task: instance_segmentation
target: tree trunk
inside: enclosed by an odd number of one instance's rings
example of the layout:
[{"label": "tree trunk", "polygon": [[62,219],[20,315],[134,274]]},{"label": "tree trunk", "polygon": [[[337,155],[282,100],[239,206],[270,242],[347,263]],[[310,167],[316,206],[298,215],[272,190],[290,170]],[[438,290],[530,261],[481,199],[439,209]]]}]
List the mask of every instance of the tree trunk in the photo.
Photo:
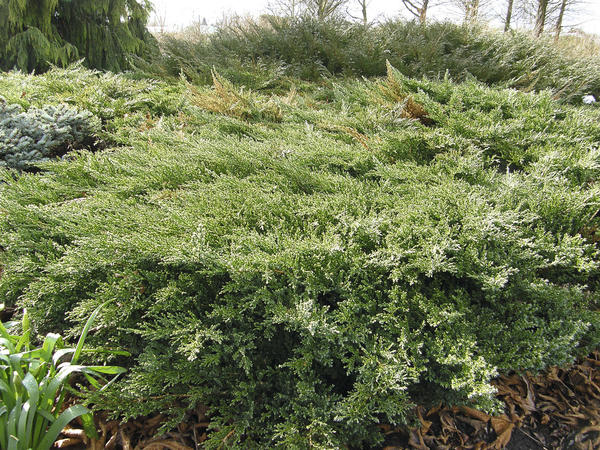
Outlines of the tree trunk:
[{"label": "tree trunk", "polygon": [[419,12],[419,23],[424,26],[426,22],[427,12],[429,0],[423,0],[423,3],[421,8]]},{"label": "tree trunk", "polygon": [[368,24],[367,9],[367,0],[362,0],[361,4],[362,8],[362,9],[363,24],[366,28]]},{"label": "tree trunk", "polygon": [[543,32],[546,19],[546,14],[549,0],[538,0],[538,5],[536,17],[535,30],[534,28],[535,35],[539,37]]},{"label": "tree trunk", "polygon": [[504,30],[505,33],[509,31],[512,16],[513,6],[514,0],[508,0],[508,4],[507,11],[505,19]]},{"label": "tree trunk", "polygon": [[562,0],[560,9],[555,28],[555,40],[558,41],[561,32],[563,19],[565,10],[566,10],[568,0]]},{"label": "tree trunk", "polygon": [[465,23],[471,24],[476,22],[478,18],[479,8],[479,0],[469,0],[466,4],[465,15],[464,19]]}]

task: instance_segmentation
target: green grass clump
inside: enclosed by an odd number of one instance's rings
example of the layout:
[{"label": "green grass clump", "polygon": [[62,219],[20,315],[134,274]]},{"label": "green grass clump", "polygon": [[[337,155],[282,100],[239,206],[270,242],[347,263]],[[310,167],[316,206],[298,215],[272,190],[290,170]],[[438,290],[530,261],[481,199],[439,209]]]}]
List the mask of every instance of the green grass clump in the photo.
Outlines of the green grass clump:
[{"label": "green grass clump", "polygon": [[[76,418],[80,418],[89,437],[97,437],[92,411],[77,403],[62,410],[70,377],[76,374],[82,374],[96,389],[102,389],[108,386],[107,375],[119,375],[125,372],[123,368],[115,366],[87,366],[78,364],[86,337],[101,306],[99,306],[88,319],[75,348],[66,348],[60,335],[50,332],[44,339],[41,347],[35,348],[31,341],[31,323],[25,310],[23,314],[20,334],[11,334],[17,326],[15,322],[0,323],[0,397],[0,448],[12,450],[49,450],[64,428]],[[114,352],[104,349],[105,353],[116,353],[127,356],[127,352]],[[0,303],[0,313],[5,306]]]},{"label": "green grass clump", "polygon": [[[15,100],[22,91],[43,94],[50,81],[77,106],[99,114],[112,108],[104,129],[107,141],[119,145],[94,153],[82,151],[64,160],[44,164],[41,175],[0,171],[0,294],[9,304],[27,307],[39,334],[49,331],[74,334],[95,307],[114,298],[100,313],[90,342],[131,351],[128,375],[95,401],[98,406],[128,418],[159,411],[170,415],[172,424],[185,419],[186,411],[202,403],[209,407],[212,428],[206,448],[230,447],[334,448],[380,443],[379,423],[409,423],[413,404],[468,404],[494,411],[492,377],[510,370],[539,370],[554,364],[566,364],[600,344],[598,301],[598,237],[600,198],[600,109],[557,103],[549,90],[538,94],[490,88],[476,82],[427,81],[408,78],[389,66],[387,78],[378,80],[331,79],[281,92],[281,85],[250,92],[230,84],[226,92],[243,94],[242,112],[271,103],[282,110],[278,120],[262,114],[231,114],[232,108],[209,108],[195,101],[185,82],[161,83],[76,70],[77,77],[99,79],[96,91],[76,87],[62,70],[35,77],[12,73],[0,78]],[[214,99],[216,88],[196,88],[200,95]],[[131,96],[121,104],[122,91]]]}]

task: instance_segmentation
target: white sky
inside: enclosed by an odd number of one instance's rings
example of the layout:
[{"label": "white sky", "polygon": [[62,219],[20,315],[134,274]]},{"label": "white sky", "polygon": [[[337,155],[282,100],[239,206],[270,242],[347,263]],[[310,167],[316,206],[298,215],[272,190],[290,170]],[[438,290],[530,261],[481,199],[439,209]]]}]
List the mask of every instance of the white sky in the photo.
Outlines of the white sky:
[{"label": "white sky", "polygon": [[[205,17],[209,24],[214,23],[225,15],[237,14],[257,16],[266,11],[270,0],[152,0],[158,13],[166,18],[169,28],[178,28]],[[567,19],[565,25],[571,25],[576,24],[581,28],[588,32],[600,34],[600,0],[582,0],[586,3],[579,7],[586,13],[580,15],[576,18]],[[407,16],[400,0],[372,0],[369,4],[368,13],[371,18],[384,17],[394,17],[400,15]],[[431,8],[430,16],[437,19],[445,19],[458,20],[458,16],[447,8],[443,7]],[[503,10],[504,0],[492,0],[492,3],[497,3]],[[350,0],[350,4],[357,2]]]}]

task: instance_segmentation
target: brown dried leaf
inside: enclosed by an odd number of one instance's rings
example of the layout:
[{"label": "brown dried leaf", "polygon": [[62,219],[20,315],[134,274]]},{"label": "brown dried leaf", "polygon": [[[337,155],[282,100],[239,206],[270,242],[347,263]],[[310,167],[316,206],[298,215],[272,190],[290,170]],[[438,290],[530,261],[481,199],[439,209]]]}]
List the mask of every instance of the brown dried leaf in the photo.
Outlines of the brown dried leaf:
[{"label": "brown dried leaf", "polygon": [[126,434],[123,428],[121,429],[120,430],[120,434],[123,447],[123,450],[131,450],[131,440],[127,433]]},{"label": "brown dried leaf", "polygon": [[428,417],[440,411],[442,408],[441,404],[437,405],[438,406],[433,407],[427,412],[426,417]]},{"label": "brown dried leaf", "polygon": [[505,428],[503,428],[501,433],[497,433],[497,438],[492,445],[493,445],[493,448],[500,449],[504,448],[509,442],[511,438],[514,427],[514,423],[508,423]]},{"label": "brown dried leaf", "polygon": [[118,435],[114,433],[106,444],[104,448],[106,449],[104,450],[112,450],[116,448],[117,438],[118,440]]},{"label": "brown dried leaf", "polygon": [[454,432],[458,431],[454,420],[451,416],[448,410],[444,410],[439,415],[443,430],[449,432]]},{"label": "brown dried leaf", "polygon": [[411,447],[420,450],[429,450],[429,448],[424,442],[420,429],[411,429],[410,431],[409,444]]},{"label": "brown dried leaf", "polygon": [[456,419],[469,425],[474,428],[476,433],[480,431],[486,426],[487,422],[484,422],[480,420],[467,417],[460,415],[456,415]]},{"label": "brown dried leaf", "polygon": [[460,409],[463,413],[473,418],[481,421],[486,423],[490,421],[491,417],[487,414],[481,411],[468,407],[463,406]]},{"label": "brown dried leaf", "polygon": [[562,409],[562,407],[561,402],[554,397],[540,393],[539,396],[539,397],[544,399],[552,403],[558,407],[558,409]]},{"label": "brown dried leaf", "polygon": [[59,448],[65,448],[77,445],[79,445],[83,444],[83,440],[75,438],[65,438],[67,439],[62,439],[58,440],[54,443],[54,447]]},{"label": "brown dried leaf", "polygon": [[586,358],[586,361],[594,365],[599,366],[600,366],[600,360],[591,358]]},{"label": "brown dried leaf", "polygon": [[380,424],[377,426],[383,433],[387,433],[392,430],[392,429],[391,425],[387,424]]},{"label": "brown dried leaf", "polygon": [[536,411],[536,408],[534,398],[534,392],[530,382],[527,376],[521,377],[526,385],[527,390],[527,394],[524,399],[521,397],[519,404],[524,411],[531,412]]},{"label": "brown dried leaf", "polygon": [[499,415],[501,416],[491,418],[491,423],[493,428],[497,435],[499,435],[503,433],[507,428],[509,428],[512,423],[509,418],[505,415]]},{"label": "brown dried leaf", "polygon": [[194,450],[194,449],[178,442],[173,440],[158,440],[160,441],[155,441],[147,445],[142,447],[142,450],[164,450],[165,448],[171,450]]},{"label": "brown dried leaf", "polygon": [[600,425],[590,425],[592,426],[587,426],[583,428],[579,431],[578,435],[583,435],[592,431],[600,432]]},{"label": "brown dried leaf", "polygon": [[66,428],[61,431],[61,435],[62,435],[68,438],[71,438],[84,440],[86,437],[84,430],[80,429],[68,428]]},{"label": "brown dried leaf", "polygon": [[427,434],[433,422],[425,420],[422,416],[421,409],[422,408],[417,408],[417,415],[419,420],[421,424],[421,434]]}]

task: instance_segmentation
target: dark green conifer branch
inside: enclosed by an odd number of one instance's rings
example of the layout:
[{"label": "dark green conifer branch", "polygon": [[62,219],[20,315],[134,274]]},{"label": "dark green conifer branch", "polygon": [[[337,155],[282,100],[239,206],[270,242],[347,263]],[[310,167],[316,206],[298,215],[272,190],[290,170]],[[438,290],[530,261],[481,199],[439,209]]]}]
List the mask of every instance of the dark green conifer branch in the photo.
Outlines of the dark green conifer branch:
[{"label": "dark green conifer branch", "polygon": [[5,0],[0,0],[0,69],[7,70],[14,68],[29,72],[46,70],[50,65],[64,66],[80,58],[84,58],[87,66],[100,69],[119,71],[127,68],[127,56],[131,54],[141,55],[155,49],[154,40],[146,29],[146,24],[151,6],[147,0]]}]

